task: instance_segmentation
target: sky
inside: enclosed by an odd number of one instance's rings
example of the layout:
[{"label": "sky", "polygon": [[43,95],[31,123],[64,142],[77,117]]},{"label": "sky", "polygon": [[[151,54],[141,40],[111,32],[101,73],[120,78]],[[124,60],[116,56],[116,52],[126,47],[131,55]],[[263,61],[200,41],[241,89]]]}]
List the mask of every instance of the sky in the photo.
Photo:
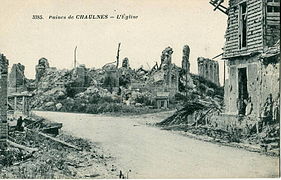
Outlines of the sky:
[{"label": "sky", "polygon": [[[41,57],[47,58],[51,66],[60,69],[69,69],[73,67],[74,51],[75,46],[77,46],[77,63],[84,64],[88,67],[100,68],[105,64],[116,60],[116,54],[118,43],[121,43],[120,59],[127,57],[132,68],[139,68],[142,64],[144,68],[152,67],[156,61],[160,63],[161,52],[168,46],[173,48],[172,62],[181,67],[182,53],[182,49],[184,45],[189,45],[191,50],[190,54],[191,72],[197,74],[197,57],[204,57],[211,58],[221,53],[225,42],[224,35],[226,28],[227,20],[227,16],[219,11],[214,11],[208,0],[120,0],[116,1],[110,0],[78,0],[74,1],[62,0],[12,0],[1,0],[0,13],[0,53],[4,54],[9,60],[9,68],[15,63],[20,63],[25,65],[25,75],[29,78],[34,78],[35,74],[35,67]],[[122,14],[138,16],[138,18],[133,20],[107,19],[84,20],[72,19],[49,19],[49,16],[89,15],[90,14],[103,14],[111,16]],[[223,64],[222,60],[218,59],[220,63],[220,81],[223,82]],[[32,15],[42,15],[44,19],[40,20],[36,19],[32,19]]]}]

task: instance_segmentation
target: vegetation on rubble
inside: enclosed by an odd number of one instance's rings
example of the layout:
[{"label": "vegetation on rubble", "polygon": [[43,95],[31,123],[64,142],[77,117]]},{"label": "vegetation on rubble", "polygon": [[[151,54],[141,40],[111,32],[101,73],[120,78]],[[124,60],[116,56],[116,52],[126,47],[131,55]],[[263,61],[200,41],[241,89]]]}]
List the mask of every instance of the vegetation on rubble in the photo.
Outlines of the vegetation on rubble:
[{"label": "vegetation on rubble", "polygon": [[[150,113],[158,111],[155,109],[151,109],[148,107],[141,107],[129,106],[124,104],[113,102],[106,102],[95,104],[88,103],[88,104],[81,103],[81,101],[68,102],[68,101],[61,102],[65,104],[64,108],[59,111],[68,112],[88,113],[94,114],[109,113],[118,113],[135,114]],[[52,108],[48,108],[45,110],[55,110]]]},{"label": "vegetation on rubble", "polygon": [[107,113],[120,113],[133,114],[150,113],[158,111],[160,111],[154,108],[153,109],[153,104],[151,100],[148,96],[142,95],[136,97],[135,102],[140,105],[139,106],[129,105],[122,103],[120,98],[116,97],[108,96],[101,96],[97,93],[86,97],[84,96],[80,97],[68,98],[58,99],[50,98],[49,101],[63,104],[62,108],[58,110],[56,109],[55,104],[51,106],[47,106],[43,107],[44,110],[53,111],[69,112],[88,113],[96,114]]},{"label": "vegetation on rubble", "polygon": [[83,149],[81,152],[64,146],[60,144],[37,135],[31,132],[32,131],[20,132],[15,131],[10,133],[10,137],[17,143],[31,147],[35,147],[39,149],[39,151],[32,153],[25,152],[19,149],[10,147],[6,153],[0,161],[0,178],[27,179],[43,179],[66,178],[75,178],[96,177],[105,178],[114,177],[114,171],[106,167],[106,163],[110,162],[110,156],[106,156],[96,151],[99,149],[91,142],[80,138],[76,138],[70,135],[62,134],[57,137],[67,142],[69,142]]}]

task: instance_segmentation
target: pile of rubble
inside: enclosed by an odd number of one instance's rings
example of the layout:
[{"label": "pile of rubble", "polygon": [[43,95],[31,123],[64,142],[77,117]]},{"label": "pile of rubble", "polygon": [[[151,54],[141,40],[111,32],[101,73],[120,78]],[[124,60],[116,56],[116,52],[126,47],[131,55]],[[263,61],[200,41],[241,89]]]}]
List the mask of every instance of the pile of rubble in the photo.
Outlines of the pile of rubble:
[{"label": "pile of rubble", "polygon": [[[209,123],[210,117],[211,117],[218,114],[222,112],[223,104],[223,100],[222,96],[218,96],[219,92],[215,92],[213,88],[206,86],[207,82],[202,84],[196,81],[194,81],[196,85],[195,86],[196,88],[192,90],[187,92],[187,96],[182,95],[179,99],[185,99],[185,100],[181,108],[175,112],[172,116],[156,124],[156,125],[160,126],[164,126],[185,125],[195,126],[202,125],[206,125]],[[202,89],[201,85],[202,86],[207,87],[203,89]],[[216,91],[218,91],[220,87],[217,87]],[[212,93],[208,92],[211,91]]]},{"label": "pile of rubble", "polygon": [[[92,77],[93,76],[89,86],[79,87],[79,90],[73,86],[73,81],[68,77],[72,74],[69,74],[65,71],[52,71],[52,73],[47,74],[42,78],[48,86],[46,89],[40,88],[34,92],[35,94],[31,103],[31,107],[40,110],[63,111],[96,113],[111,112],[122,110],[127,111],[132,105],[131,109],[135,106],[140,107],[145,106],[142,101],[144,99],[152,99],[150,93],[146,92],[131,91],[125,86],[120,86],[120,89],[118,91],[110,92],[110,90],[103,86],[104,76],[105,71],[101,70],[90,70],[89,73]],[[56,83],[63,80],[63,86],[58,86],[52,84]],[[149,109],[145,107],[146,111]]]},{"label": "pile of rubble", "polygon": [[[125,57],[122,63],[122,67],[116,69],[116,65],[112,63],[107,64],[100,69],[89,69],[82,65],[71,70],[58,70],[49,66],[47,59],[41,58],[36,68],[37,76],[36,74],[37,89],[33,91],[34,96],[31,102],[31,108],[42,110],[63,111],[73,111],[80,112],[88,106],[93,106],[93,104],[114,103],[117,109],[123,109],[120,107],[125,105],[130,106],[135,106],[139,107],[148,106],[152,107],[153,103],[147,99],[152,99],[152,93],[148,91],[142,91],[138,88],[133,89],[130,82],[135,82],[139,83],[141,82],[145,83],[146,87],[150,87],[145,82],[147,79],[148,71],[144,70],[142,67],[137,70],[132,70],[129,66],[129,59]],[[81,111],[73,106],[71,106],[77,104],[80,106]],[[111,109],[110,107],[105,109]],[[101,111],[97,111],[98,114]]]},{"label": "pile of rubble", "polygon": [[[219,87],[199,76],[193,75],[189,72],[190,70],[189,55],[190,51],[189,47],[185,44],[183,51],[182,67],[179,67],[172,63],[172,59],[173,49],[169,46],[162,51],[159,66],[157,62],[151,69],[146,69],[142,67],[135,69],[131,68],[127,57],[124,58],[120,67],[118,67],[118,63],[114,62],[105,64],[102,68],[98,69],[92,68],[86,68],[83,64],[70,70],[59,70],[51,66],[46,58],[39,59],[36,68],[36,80],[29,80],[24,77],[24,71],[21,71],[22,78],[25,79],[25,86],[29,87],[29,93],[33,94],[30,105],[31,109],[54,111],[94,113],[119,112],[131,112],[135,113],[142,112],[142,113],[153,112],[157,109],[165,109],[175,107],[180,101],[176,100],[178,96],[197,94],[199,99],[202,94],[212,97],[217,93],[222,94]],[[10,75],[11,83],[14,76]]]}]

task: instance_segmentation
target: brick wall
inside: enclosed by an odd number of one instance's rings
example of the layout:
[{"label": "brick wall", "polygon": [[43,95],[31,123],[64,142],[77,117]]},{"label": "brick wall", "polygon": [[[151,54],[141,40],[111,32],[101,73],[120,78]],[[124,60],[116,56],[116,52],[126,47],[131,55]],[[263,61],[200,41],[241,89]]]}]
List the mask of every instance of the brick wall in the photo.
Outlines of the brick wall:
[{"label": "brick wall", "polygon": [[8,66],[8,61],[4,55],[0,54],[0,149],[2,149],[6,147],[6,140],[8,136],[8,132],[7,115],[7,84]]},{"label": "brick wall", "polygon": [[6,144],[6,142],[8,135],[8,124],[6,123],[1,122],[0,125],[0,149],[1,149],[5,148]]}]

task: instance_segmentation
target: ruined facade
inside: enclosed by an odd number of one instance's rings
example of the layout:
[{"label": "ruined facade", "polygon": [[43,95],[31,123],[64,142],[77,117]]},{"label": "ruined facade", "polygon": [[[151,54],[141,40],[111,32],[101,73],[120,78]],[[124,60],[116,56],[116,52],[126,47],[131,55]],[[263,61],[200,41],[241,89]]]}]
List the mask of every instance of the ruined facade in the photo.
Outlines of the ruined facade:
[{"label": "ruined facade", "polygon": [[179,78],[177,66],[176,68],[175,64],[172,64],[172,56],[173,52],[172,48],[168,47],[166,49],[162,51],[161,59],[161,63],[160,67],[162,71],[163,69],[164,75],[165,84],[168,89],[168,91],[178,91],[178,78]]},{"label": "ruined facade", "polygon": [[6,145],[6,141],[8,136],[8,132],[7,115],[7,108],[8,110],[7,101],[7,85],[8,79],[7,81],[8,75],[8,61],[4,55],[2,54],[0,54],[0,150],[1,150],[5,149]]},{"label": "ruined facade", "polygon": [[35,68],[36,72],[36,76],[35,79],[36,77],[36,82],[39,82],[41,78],[45,73],[48,68],[49,68],[49,64],[47,59],[46,58],[42,58],[38,60],[38,66],[37,64]]},{"label": "ruined facade", "polygon": [[[222,118],[223,124],[230,122],[233,124],[246,127],[256,123],[257,127],[259,122],[279,121],[280,116],[279,103],[280,99],[279,88],[280,78],[279,80],[280,60],[280,3],[276,0],[243,0],[229,0],[228,24],[225,36],[226,40],[223,57],[226,62],[227,66],[228,77],[225,82],[225,113],[228,117]],[[251,120],[241,121],[241,116]]]},{"label": "ruined facade", "polygon": [[183,47],[183,51],[182,64],[182,69],[186,70],[185,71],[185,72],[190,73],[190,63],[189,61],[190,49],[188,45],[186,45]]},{"label": "ruined facade", "polygon": [[170,47],[165,48],[162,52],[161,57],[161,61],[160,68],[166,69],[165,68],[167,67],[171,64],[172,60],[173,49]]},{"label": "ruined facade", "polygon": [[198,66],[198,72],[199,76],[203,77],[214,83],[218,86],[220,86],[219,79],[219,66],[218,62],[207,58],[200,57],[199,56],[197,60]]},{"label": "ruined facade", "polygon": [[169,96],[168,95],[169,99],[173,99],[175,95],[179,90],[179,69],[176,65],[172,63],[172,57],[173,51],[171,47],[167,47],[162,51],[161,58],[161,62],[160,66],[158,70],[152,73],[150,80],[154,83],[149,86],[153,89],[154,96],[157,97],[157,94],[165,92],[168,92]]},{"label": "ruined facade", "polygon": [[179,76],[178,69],[175,64],[172,64],[172,56],[173,52],[172,48],[168,47],[162,51],[161,59],[160,72],[162,72],[164,83],[163,81],[162,88],[160,85],[159,91],[163,91],[163,90],[170,93],[170,97],[172,97],[178,92]]},{"label": "ruined facade", "polygon": [[9,74],[9,84],[8,89],[9,93],[20,93],[27,90],[26,83],[26,78],[24,74],[25,66],[19,63],[17,64],[13,64],[12,69],[11,67],[11,72]]},{"label": "ruined facade", "polygon": [[136,77],[134,77],[132,83],[131,81],[129,89],[133,91],[146,92],[151,95],[151,97],[155,103],[157,108],[167,108],[169,105],[169,101],[174,99],[176,93],[179,92],[179,72],[180,68],[176,66],[176,65],[172,63],[172,57],[173,51],[171,47],[167,47],[162,51],[161,56],[161,63],[159,67],[157,63],[150,71],[144,70],[143,67],[139,68],[136,72]]}]

